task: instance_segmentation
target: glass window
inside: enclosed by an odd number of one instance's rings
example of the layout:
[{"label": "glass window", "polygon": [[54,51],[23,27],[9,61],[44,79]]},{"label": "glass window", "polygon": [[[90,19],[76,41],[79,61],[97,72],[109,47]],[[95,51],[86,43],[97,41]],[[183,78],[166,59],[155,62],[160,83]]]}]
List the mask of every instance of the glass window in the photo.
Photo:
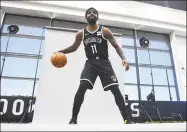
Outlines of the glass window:
[{"label": "glass window", "polygon": [[[154,85],[168,85],[168,83],[166,73],[166,69],[152,68],[153,77],[153,81]],[[139,67],[140,71],[139,69],[140,75],[140,83],[143,84],[152,84],[151,69],[149,68],[143,67]],[[174,78],[173,74],[171,73],[174,71],[169,69],[168,72],[168,77],[170,86],[171,85],[175,85]]]},{"label": "glass window", "polygon": [[124,88],[124,94],[128,95],[130,101],[131,100],[139,100],[138,95],[138,89],[137,85],[132,86],[134,85],[125,85]]},{"label": "glass window", "polygon": [[[1,52],[5,52],[7,43],[8,41],[8,37],[6,36],[1,36]],[[10,42],[10,41],[9,40],[9,42]]]},{"label": "glass window", "polygon": [[[34,95],[36,98],[38,89],[39,83],[39,81],[36,81],[34,92]],[[32,96],[32,95],[31,94],[31,96]]]},{"label": "glass window", "polygon": [[1,62],[0,60],[1,64],[1,69],[2,71],[3,60],[4,56],[1,56]]},{"label": "glass window", "polygon": [[169,47],[167,43],[165,42],[164,42],[157,40],[158,41],[151,40],[150,43],[150,48],[158,49],[169,50]]},{"label": "glass window", "polygon": [[130,46],[134,46],[134,41],[133,36],[122,36],[121,38],[120,36],[120,40],[119,43],[123,45]]},{"label": "glass window", "polygon": [[172,97],[172,101],[177,101],[177,99],[175,87],[170,87],[171,97]]},{"label": "glass window", "polygon": [[160,52],[154,51],[150,51],[151,58],[150,56],[151,60],[151,64],[160,65],[164,65],[171,66],[171,62],[170,53],[166,52]]},{"label": "glass window", "polygon": [[151,60],[151,64],[156,65],[164,65],[171,66],[171,62],[170,53],[168,52],[162,52],[154,51],[150,51],[150,59],[149,61],[149,57],[148,50],[144,50],[138,49],[138,62],[141,64],[150,64],[150,62]]},{"label": "glass window", "polygon": [[[39,59],[38,65],[36,78],[40,78],[41,68],[42,59]],[[36,63],[37,63],[37,62],[36,61]]]},{"label": "glass window", "polygon": [[168,87],[154,87],[155,91],[155,100],[158,101],[170,101],[169,92],[169,91]]},{"label": "glass window", "polygon": [[165,69],[152,68],[154,69],[152,69],[153,75],[154,85],[168,85],[167,80],[166,72]]},{"label": "glass window", "polygon": [[[42,36],[43,28],[33,27],[18,25],[17,26],[19,27],[19,31],[15,34],[18,34],[31,35],[34,36]],[[8,30],[7,29],[9,25],[5,24],[4,23],[3,29],[3,33],[8,33]]]},{"label": "glass window", "polygon": [[135,63],[135,56],[134,49],[131,49],[123,48],[124,53],[128,61],[128,62]]},{"label": "glass window", "polygon": [[16,80],[6,79],[2,79],[1,82],[1,95],[13,96],[14,95],[30,96],[32,95],[33,85],[34,85],[34,81],[26,80]]},{"label": "glass window", "polygon": [[[168,50],[169,50],[169,47],[167,43],[165,42],[164,42],[157,40],[149,40],[150,44],[149,46],[150,50],[151,48],[155,49]],[[138,43],[138,47],[141,47],[140,44],[141,43]]]},{"label": "glass window", "polygon": [[[158,101],[170,101],[169,91],[168,87],[155,87],[154,86],[155,94],[155,100]],[[141,99],[143,100],[147,100],[147,97],[151,92],[153,88],[153,87],[149,86],[141,86]],[[171,87],[170,89],[171,93],[171,98],[172,96],[174,102],[175,101],[177,100],[176,95],[175,89]]]},{"label": "glass window", "polygon": [[[45,40],[42,40],[41,50],[40,55],[43,55],[44,53]],[[40,48],[40,47],[39,46],[39,48]]]},{"label": "glass window", "polygon": [[150,68],[140,67],[139,66],[140,79],[140,83],[143,84],[152,84],[151,72]]},{"label": "glass window", "polygon": [[[10,57],[6,57],[5,60],[4,68],[3,73],[2,75],[4,76],[21,77],[25,77],[34,78],[35,76],[36,67],[37,63],[37,59],[33,59],[19,58]],[[1,60],[2,58],[4,56],[1,56]]]},{"label": "glass window", "polygon": [[150,45],[149,48],[159,49],[168,50],[169,50],[169,36],[164,34],[153,33],[149,32],[137,31],[137,38],[138,40],[137,47],[141,47],[139,42],[140,38],[144,37],[148,39],[150,41]]},{"label": "glass window", "polygon": [[149,59],[149,57],[148,50],[142,50],[138,49],[137,53],[138,51],[138,63],[143,64],[150,64]]},{"label": "glass window", "polygon": [[141,92],[141,100],[147,101],[147,96],[151,93],[152,89],[152,87],[150,86],[140,86]]},{"label": "glass window", "polygon": [[133,83],[137,84],[137,80],[136,67],[132,66],[130,66],[130,69],[128,71],[124,72],[124,83]]},{"label": "glass window", "polygon": [[[42,40],[37,39],[23,38],[14,37],[10,37],[8,47],[7,52],[25,53],[30,54],[37,54],[39,53],[39,49],[41,41]],[[2,42],[2,46],[1,46],[3,51],[5,51],[8,38],[9,37],[2,36],[1,40]]]},{"label": "glass window", "polygon": [[[169,83],[169,85],[175,85],[174,77],[174,73],[173,75],[174,71],[171,69],[167,69],[167,71],[168,75],[166,73],[166,76],[168,76]],[[165,70],[166,70],[166,69],[165,68]]]}]

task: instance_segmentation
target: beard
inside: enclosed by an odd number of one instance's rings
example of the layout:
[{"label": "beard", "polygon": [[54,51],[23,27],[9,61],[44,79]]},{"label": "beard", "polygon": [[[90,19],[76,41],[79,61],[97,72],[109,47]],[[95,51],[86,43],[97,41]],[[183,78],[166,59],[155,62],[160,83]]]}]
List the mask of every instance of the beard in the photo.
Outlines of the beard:
[{"label": "beard", "polygon": [[97,18],[93,17],[95,18],[88,18],[87,21],[89,25],[95,25],[97,21]]}]

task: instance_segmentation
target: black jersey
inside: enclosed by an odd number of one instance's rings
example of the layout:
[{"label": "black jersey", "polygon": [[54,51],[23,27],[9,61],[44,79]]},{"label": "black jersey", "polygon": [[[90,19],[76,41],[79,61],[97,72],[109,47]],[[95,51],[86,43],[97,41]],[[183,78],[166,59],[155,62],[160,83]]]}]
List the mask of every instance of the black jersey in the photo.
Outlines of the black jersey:
[{"label": "black jersey", "polygon": [[84,32],[83,33],[84,37],[83,42],[84,44],[86,57],[89,59],[108,59],[108,50],[107,39],[104,38],[102,32],[102,27],[104,26],[99,25],[97,30],[93,32],[88,31],[88,29],[86,28],[84,28]]}]

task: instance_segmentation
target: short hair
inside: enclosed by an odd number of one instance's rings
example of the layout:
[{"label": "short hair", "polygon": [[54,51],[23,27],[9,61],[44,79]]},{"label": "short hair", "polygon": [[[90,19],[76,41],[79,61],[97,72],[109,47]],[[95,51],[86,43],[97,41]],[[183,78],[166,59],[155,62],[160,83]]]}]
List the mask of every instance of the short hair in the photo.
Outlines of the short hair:
[{"label": "short hair", "polygon": [[88,11],[92,9],[96,11],[98,17],[98,15],[99,15],[97,10],[95,8],[91,7],[90,8],[86,10],[85,17],[86,18]]}]

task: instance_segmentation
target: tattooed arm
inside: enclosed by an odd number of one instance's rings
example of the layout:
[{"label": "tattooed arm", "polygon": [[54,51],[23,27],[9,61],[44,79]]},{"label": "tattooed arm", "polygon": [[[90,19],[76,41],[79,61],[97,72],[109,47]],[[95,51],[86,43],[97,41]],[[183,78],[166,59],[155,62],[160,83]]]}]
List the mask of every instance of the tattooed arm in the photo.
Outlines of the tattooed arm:
[{"label": "tattooed arm", "polygon": [[123,67],[124,66],[126,66],[126,70],[130,69],[129,68],[129,66],[125,55],[122,49],[117,42],[112,33],[108,28],[104,27],[102,33],[103,31],[103,36],[107,39],[108,39],[111,44],[115,49],[118,54],[122,60]]}]

